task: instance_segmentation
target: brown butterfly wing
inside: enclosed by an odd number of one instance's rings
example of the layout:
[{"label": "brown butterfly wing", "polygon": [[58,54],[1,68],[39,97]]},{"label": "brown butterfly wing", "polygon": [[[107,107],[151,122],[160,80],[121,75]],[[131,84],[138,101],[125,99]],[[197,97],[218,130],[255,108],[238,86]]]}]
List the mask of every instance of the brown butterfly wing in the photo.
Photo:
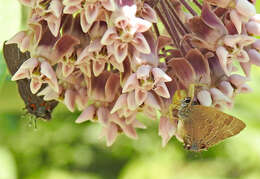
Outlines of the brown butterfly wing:
[{"label": "brown butterfly wing", "polygon": [[186,139],[183,139],[191,146],[196,145],[198,146],[198,150],[204,148],[208,148],[227,138],[236,135],[247,126],[240,120],[232,116],[222,112],[212,107],[208,107],[200,105],[195,105],[190,107],[190,111],[185,119],[183,119],[183,125],[185,132]]},{"label": "brown butterfly wing", "polygon": [[[58,102],[56,101],[45,101],[44,102],[43,97],[36,96],[38,95],[32,93],[30,89],[30,80],[26,79],[24,79],[16,81],[18,86],[19,93],[25,104],[27,111],[37,117],[45,119],[51,119],[51,114],[54,108],[57,106]],[[3,50],[4,54],[4,57],[8,68],[12,76],[17,71],[24,61],[25,61],[30,58],[30,53],[28,52],[22,53],[17,46],[17,44],[4,44]],[[42,88],[46,87],[45,86],[44,84]]]}]

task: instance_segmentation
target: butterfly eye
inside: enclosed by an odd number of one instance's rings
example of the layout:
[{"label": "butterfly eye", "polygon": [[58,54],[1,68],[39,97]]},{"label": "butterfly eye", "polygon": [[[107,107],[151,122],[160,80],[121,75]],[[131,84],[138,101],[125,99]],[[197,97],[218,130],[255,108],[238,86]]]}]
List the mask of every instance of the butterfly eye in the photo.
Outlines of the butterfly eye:
[{"label": "butterfly eye", "polygon": [[184,103],[189,104],[191,102],[191,98],[190,97],[186,97],[184,100]]},{"label": "butterfly eye", "polygon": [[184,146],[185,149],[190,150],[191,149],[191,145],[188,144]]}]

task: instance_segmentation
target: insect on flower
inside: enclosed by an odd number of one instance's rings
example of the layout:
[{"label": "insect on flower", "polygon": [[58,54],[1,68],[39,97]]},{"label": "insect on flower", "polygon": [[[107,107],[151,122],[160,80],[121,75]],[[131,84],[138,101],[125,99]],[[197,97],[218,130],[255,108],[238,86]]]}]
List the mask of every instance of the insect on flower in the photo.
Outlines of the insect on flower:
[{"label": "insect on flower", "polygon": [[[179,119],[178,124],[176,135],[182,140],[184,144],[184,148],[191,151],[198,152],[202,150],[206,150],[210,147],[216,144],[225,139],[233,136],[237,134],[247,126],[242,121],[237,118],[220,111],[217,108],[200,105],[193,102],[193,96],[189,97],[186,97],[183,99],[178,107],[178,115],[177,113]],[[194,85],[191,85],[190,90],[194,93]],[[188,93],[191,94],[191,92]]]},{"label": "insect on flower", "polygon": [[[44,101],[42,97],[37,96],[37,95],[32,93],[30,87],[30,80],[26,79],[22,79],[24,80],[20,80],[16,81],[18,86],[19,93],[25,104],[25,109],[26,107],[27,112],[37,117],[38,118],[46,119],[47,120],[51,119],[51,113],[53,109],[57,106],[58,102],[54,101]],[[18,48],[16,44],[12,44],[8,45],[4,44],[4,49],[3,47],[4,53],[4,57],[6,61],[7,66],[11,74],[13,75],[21,65],[24,61],[30,58],[30,54],[28,52],[22,53]]]}]

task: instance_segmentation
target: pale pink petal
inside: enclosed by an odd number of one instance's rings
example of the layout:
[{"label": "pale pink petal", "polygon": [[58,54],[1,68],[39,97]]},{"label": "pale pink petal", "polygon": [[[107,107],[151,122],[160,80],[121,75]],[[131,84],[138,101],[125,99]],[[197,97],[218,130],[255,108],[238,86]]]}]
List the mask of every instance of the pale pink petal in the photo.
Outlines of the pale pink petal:
[{"label": "pale pink petal", "polygon": [[92,24],[88,23],[84,12],[83,10],[80,14],[80,22],[82,30],[84,33],[87,33],[89,29],[90,29]]},{"label": "pale pink petal", "polygon": [[172,80],[171,77],[168,76],[164,71],[159,68],[154,68],[153,67],[152,72],[154,78],[154,82],[155,84],[159,82],[170,82]]},{"label": "pale pink petal", "polygon": [[139,33],[137,32],[142,33],[150,29],[152,24],[150,24],[152,23],[148,21],[140,18],[134,18],[132,19],[131,19],[130,23],[132,28],[130,29],[130,33],[132,34]]},{"label": "pale pink petal", "polygon": [[59,94],[52,89],[52,88],[48,86],[46,87],[41,91],[38,93],[37,92],[37,96],[45,96],[42,98],[46,101],[54,100],[58,100],[59,96]]},{"label": "pale pink petal", "polygon": [[260,39],[257,39],[255,43],[254,42],[253,46],[256,50],[260,51]]},{"label": "pale pink petal", "polygon": [[156,13],[153,8],[152,8],[146,3],[144,3],[143,6],[143,8],[141,12],[142,13],[142,17],[146,20],[147,20],[153,23],[157,23],[157,17]]},{"label": "pale pink petal", "polygon": [[96,109],[95,109],[94,105],[91,105],[85,109],[77,119],[75,122],[77,123],[81,123],[89,120],[93,120],[95,113]]},{"label": "pale pink petal", "polygon": [[137,88],[139,85],[137,78],[137,76],[134,72],[134,74],[131,74],[128,78],[123,87],[123,88],[122,92],[125,93],[133,90]]},{"label": "pale pink petal", "polygon": [[112,55],[109,57],[109,61],[113,66],[114,67],[120,71],[120,72],[124,72],[124,67],[123,63],[118,63],[118,60],[117,62],[114,56],[115,55]]},{"label": "pale pink petal", "polygon": [[253,91],[251,87],[247,84],[244,84],[240,86],[237,91],[239,93],[249,93]]},{"label": "pale pink petal", "polygon": [[231,75],[228,79],[232,84],[233,85],[237,88],[238,88],[242,85],[246,83],[246,81],[247,81],[249,80],[245,77],[238,74],[235,74]]},{"label": "pale pink petal", "polygon": [[94,4],[88,4],[86,5],[84,13],[85,13],[86,20],[89,24],[93,24],[93,23],[97,18],[98,14],[100,10],[100,6],[96,3]]},{"label": "pale pink petal", "polygon": [[219,84],[218,88],[222,91],[222,93],[226,95],[227,97],[232,98],[234,91],[234,90],[231,84],[229,84],[231,83],[227,81],[223,81]]},{"label": "pale pink petal", "polygon": [[83,0],[63,0],[63,4],[67,6],[80,4],[82,1]]},{"label": "pale pink petal", "polygon": [[113,73],[112,73],[107,80],[105,86],[105,93],[106,101],[110,102],[113,101],[114,101],[115,97],[121,92],[120,83],[120,78],[119,74]]},{"label": "pale pink petal", "polygon": [[127,97],[127,101],[128,107],[130,110],[135,110],[138,106],[135,101],[135,92],[133,91],[131,92],[129,92]]},{"label": "pale pink petal", "polygon": [[246,24],[246,28],[248,33],[256,36],[260,36],[260,23],[254,22],[255,21],[251,21]]},{"label": "pale pink petal", "polygon": [[198,92],[197,97],[197,98],[201,105],[207,106],[211,106],[212,104],[212,99],[210,94],[209,91],[205,90],[202,90]]},{"label": "pale pink petal", "polygon": [[103,60],[94,60],[93,63],[93,72],[96,77],[98,76],[104,71],[106,62]]},{"label": "pale pink petal", "polygon": [[108,147],[112,145],[115,141],[117,137],[118,133],[118,129],[117,125],[113,123],[109,123],[109,124],[105,130],[106,130],[106,135],[107,145]]},{"label": "pale pink petal", "polygon": [[260,56],[259,52],[254,49],[249,49],[248,52],[248,54],[250,58],[250,63],[255,65],[260,66]]},{"label": "pale pink petal", "polygon": [[236,60],[242,63],[249,62],[250,59],[248,54],[245,50],[241,50],[236,54],[235,58],[236,56]]},{"label": "pale pink petal", "polygon": [[146,129],[147,128],[144,124],[137,120],[135,120],[130,124],[135,128]]},{"label": "pale pink petal", "polygon": [[136,132],[133,126],[131,125],[126,125],[122,128],[124,133],[129,137],[133,139],[138,139],[137,133]]},{"label": "pale pink petal", "polygon": [[97,115],[98,119],[101,123],[102,124],[106,126],[107,124],[108,126],[109,118],[109,112],[107,108],[103,107],[99,107],[97,111]]},{"label": "pale pink petal", "polygon": [[143,65],[139,67],[136,72],[137,79],[147,80],[150,76],[151,68],[151,66],[149,65]]},{"label": "pale pink petal", "polygon": [[231,103],[232,101],[232,100],[222,93],[219,89],[215,88],[211,88],[210,91],[212,98],[214,103],[223,102]]},{"label": "pale pink petal", "polygon": [[254,16],[250,18],[250,21],[254,21],[260,23],[260,14],[258,14],[254,15]]},{"label": "pale pink petal", "polygon": [[76,95],[74,91],[70,89],[67,89],[65,93],[64,99],[64,103],[71,112],[74,112],[75,108],[75,103]]},{"label": "pale pink petal", "polygon": [[251,67],[251,63],[249,62],[245,63],[240,63],[240,65],[243,71],[246,76],[246,77],[250,78]]},{"label": "pale pink petal", "polygon": [[247,0],[237,0],[236,3],[236,9],[239,13],[248,18],[248,19],[252,17],[256,14],[256,10],[254,5]]},{"label": "pale pink petal", "polygon": [[42,84],[38,78],[32,78],[30,84],[30,88],[32,93],[35,94],[38,92],[42,85]]},{"label": "pale pink petal", "polygon": [[143,33],[136,33],[134,37],[133,41],[131,41],[131,43],[136,49],[137,50],[142,53],[147,54],[151,53],[151,50],[149,45],[145,38],[142,34]]},{"label": "pale pink petal", "polygon": [[147,97],[147,91],[140,89],[135,89],[135,101],[137,106],[139,106],[144,102]]},{"label": "pale pink petal", "polygon": [[23,39],[27,36],[26,31],[21,31],[16,34],[10,39],[6,42],[6,44],[10,44],[15,43],[19,44],[22,43]]},{"label": "pale pink petal", "polygon": [[235,10],[231,10],[230,14],[230,18],[232,22],[236,28],[236,29],[239,35],[240,33],[241,35],[242,24],[242,20],[241,19]]},{"label": "pale pink petal", "polygon": [[120,109],[126,106],[127,104],[127,94],[121,94],[117,100],[114,106],[110,112],[112,114],[119,110]]},{"label": "pale pink petal", "polygon": [[62,65],[62,69],[63,75],[64,77],[68,77],[74,70],[75,66],[71,64],[63,63]]},{"label": "pale pink petal", "polygon": [[53,36],[57,37],[60,31],[61,17],[58,18],[53,15],[52,16],[48,16],[47,20],[46,18],[48,25],[49,29],[53,35]]},{"label": "pale pink petal", "polygon": [[50,3],[48,10],[54,14],[57,18],[61,16],[63,8],[62,2],[59,0],[52,0]]},{"label": "pale pink petal", "polygon": [[81,8],[81,6],[79,5],[73,5],[69,6],[65,6],[63,10],[63,13],[66,14],[73,14],[80,10]]},{"label": "pale pink petal", "polygon": [[101,0],[102,6],[106,9],[110,11],[115,11],[116,7],[116,4],[114,0]]},{"label": "pale pink petal", "polygon": [[165,98],[170,98],[170,94],[166,85],[164,82],[159,82],[161,83],[157,83],[155,89],[153,90],[157,93],[156,94]]},{"label": "pale pink petal", "polygon": [[158,101],[154,95],[150,92],[148,92],[147,95],[147,97],[144,103],[146,104],[144,105],[147,105],[157,110],[160,110],[161,108],[158,102]]},{"label": "pale pink petal", "polygon": [[113,45],[114,49],[114,54],[115,58],[118,63],[122,63],[126,58],[128,53],[128,44],[126,43],[115,42]]},{"label": "pale pink petal", "polygon": [[87,89],[83,88],[79,88],[81,89],[77,90],[76,101],[77,106],[80,111],[86,108],[87,102],[88,102]]},{"label": "pale pink petal", "polygon": [[113,43],[117,38],[118,36],[115,28],[108,28],[106,32],[104,34],[101,40],[101,44],[105,45],[109,45],[113,44]]},{"label": "pale pink petal", "polygon": [[164,118],[166,117],[161,117],[160,119],[159,130],[159,134],[162,138],[162,145],[164,148],[170,139],[171,139],[174,134],[175,136],[177,125],[177,121],[173,121],[172,119]]},{"label": "pale pink petal", "polygon": [[43,75],[43,79],[44,81],[46,76],[49,79],[46,79],[46,81],[57,93],[59,90],[58,82],[56,76],[56,75],[52,67],[47,61],[43,61],[42,63],[41,61],[41,74]]},{"label": "pale pink petal", "polygon": [[31,41],[31,36],[25,36],[22,41],[20,45],[20,48],[21,52],[27,52],[25,51],[29,50]]},{"label": "pale pink petal", "polygon": [[221,46],[217,48],[216,53],[218,57],[220,64],[225,73],[225,74],[229,76],[230,74],[230,72],[227,66],[228,60],[228,51],[223,47]]}]

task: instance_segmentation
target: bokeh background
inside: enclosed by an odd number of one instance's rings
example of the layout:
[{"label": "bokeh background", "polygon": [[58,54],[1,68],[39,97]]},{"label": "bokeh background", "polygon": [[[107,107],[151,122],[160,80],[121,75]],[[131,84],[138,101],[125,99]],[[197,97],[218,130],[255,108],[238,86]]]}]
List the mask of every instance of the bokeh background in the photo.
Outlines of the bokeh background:
[{"label": "bokeh background", "polygon": [[[158,121],[153,121],[140,114],[138,118],[147,125],[148,129],[138,131],[139,139],[134,141],[124,136],[119,136],[115,144],[111,147],[107,148],[104,140],[98,139],[100,131],[100,126],[95,124],[85,123],[79,125],[74,123],[79,113],[70,113],[61,103],[55,110],[53,114],[53,119],[49,122],[37,121],[37,127],[36,129],[31,118],[25,115],[23,102],[20,98],[17,91],[16,83],[10,81],[10,77],[4,63],[2,52],[2,45],[4,41],[8,39],[21,29],[25,29],[24,20],[25,11],[20,6],[17,0],[0,0],[0,98],[0,179],[114,179],[187,179],[260,179],[260,68],[254,67],[252,71],[252,81],[249,83],[254,90],[252,93],[239,95],[236,99],[236,103],[233,109],[227,112],[240,118],[247,124],[247,128],[241,133],[204,152],[199,153],[195,153],[184,150],[182,144],[178,142],[174,137],[165,148],[161,148],[161,139],[158,135]],[[260,12],[260,2],[257,0],[257,11]]]}]

